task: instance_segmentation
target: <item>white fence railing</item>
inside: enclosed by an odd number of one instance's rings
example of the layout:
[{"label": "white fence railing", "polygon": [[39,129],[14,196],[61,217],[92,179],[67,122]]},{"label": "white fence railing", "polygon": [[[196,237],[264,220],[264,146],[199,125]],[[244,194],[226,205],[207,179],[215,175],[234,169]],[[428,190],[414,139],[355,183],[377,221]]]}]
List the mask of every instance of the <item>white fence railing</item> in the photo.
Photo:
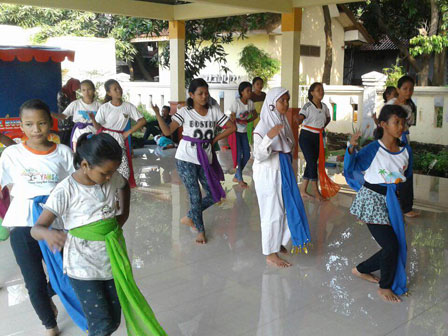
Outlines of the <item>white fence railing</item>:
[{"label": "white fence railing", "polygon": [[[414,92],[413,99],[417,106],[417,116],[416,125],[411,127],[411,140],[421,142],[448,145],[448,88],[434,87],[416,87]],[[364,111],[364,86],[357,86],[329,85],[324,87],[325,91],[324,101],[330,109],[332,120],[328,127],[329,131],[349,134],[354,128],[358,128],[370,121],[370,114],[374,111],[378,112],[382,106],[382,89],[378,89],[373,111]],[[157,83],[141,82],[123,82],[122,86],[131,103],[136,105],[143,104],[150,111],[151,102],[160,106],[169,104],[170,98],[170,86]],[[210,95],[220,103],[223,111],[227,111],[237,95],[237,84],[216,84],[210,83]],[[307,101],[308,86],[299,86],[299,107],[303,106]],[[369,109],[373,106],[369,104]]]}]

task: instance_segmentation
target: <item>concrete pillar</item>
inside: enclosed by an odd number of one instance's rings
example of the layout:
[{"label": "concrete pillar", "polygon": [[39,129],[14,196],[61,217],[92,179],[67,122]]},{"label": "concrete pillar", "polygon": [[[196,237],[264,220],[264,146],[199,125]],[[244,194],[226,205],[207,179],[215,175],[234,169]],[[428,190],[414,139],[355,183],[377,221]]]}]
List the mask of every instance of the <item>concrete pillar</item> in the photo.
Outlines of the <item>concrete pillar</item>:
[{"label": "concrete pillar", "polygon": [[387,75],[374,71],[368,73],[361,76],[362,80],[362,84],[364,87],[363,98],[362,115],[358,115],[357,125],[361,125],[362,137],[368,137],[373,136],[373,131],[375,130],[376,126],[372,117],[376,113],[377,107],[377,90],[383,91],[387,79]]},{"label": "concrete pillar", "polygon": [[298,126],[293,117],[299,113],[298,103],[299,99],[300,52],[300,39],[302,23],[302,8],[294,8],[292,12],[282,14],[282,28],[281,61],[281,86],[289,90],[291,98],[290,101],[290,109],[287,116],[288,120],[290,123],[295,139],[296,146],[293,154],[296,160],[298,156]]},{"label": "concrete pillar", "polygon": [[169,24],[170,57],[170,93],[171,101],[169,101],[173,115],[175,113],[178,104],[185,105],[185,96],[186,92],[185,87],[185,21],[170,21]]}]

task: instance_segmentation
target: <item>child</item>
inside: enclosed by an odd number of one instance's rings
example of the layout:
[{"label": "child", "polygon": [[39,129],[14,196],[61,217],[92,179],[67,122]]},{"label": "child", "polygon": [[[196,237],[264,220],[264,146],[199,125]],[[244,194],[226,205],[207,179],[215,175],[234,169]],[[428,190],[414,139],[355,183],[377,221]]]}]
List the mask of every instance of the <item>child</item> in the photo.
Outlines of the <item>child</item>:
[{"label": "child", "polygon": [[[9,235],[9,230],[1,225],[4,218],[10,203],[10,197],[8,188],[3,188],[0,192],[0,241],[4,241],[8,239]],[[0,134],[0,143],[4,145],[6,147],[17,144],[12,140],[12,139],[5,135],[1,133]]]},{"label": "child", "polygon": [[[416,107],[414,103],[411,99],[414,91],[415,82],[413,78],[409,76],[403,76],[398,80],[397,88],[398,96],[388,101],[388,104],[401,106],[407,114],[404,133],[403,131],[402,141],[410,145],[410,135],[409,128],[415,124]],[[400,203],[405,216],[411,218],[417,217],[421,214],[413,209],[413,200],[414,196],[413,183],[413,176],[411,175],[406,181],[400,185]]]},{"label": "child", "polygon": [[239,96],[230,107],[231,121],[236,122],[237,130],[235,134],[236,138],[237,158],[237,169],[233,181],[238,183],[242,188],[247,188],[247,183],[244,182],[243,177],[243,170],[250,158],[250,148],[247,133],[247,124],[254,121],[259,116],[255,110],[254,105],[250,98],[252,93],[252,85],[248,82],[241,82],[238,88]]},{"label": "child", "polygon": [[279,252],[287,254],[286,245],[292,236],[293,249],[302,248],[307,252],[305,245],[309,242],[310,238],[309,228],[305,211],[291,163],[291,155],[294,145],[294,138],[290,127],[285,115],[289,108],[289,92],[283,88],[273,88],[268,93],[260,115],[260,121],[254,131],[254,154],[253,177],[259,204],[262,236],[262,249],[268,263],[278,267],[288,267],[292,265],[278,256]]},{"label": "child", "polygon": [[257,125],[259,121],[259,114],[261,113],[261,109],[266,96],[266,93],[262,91],[264,84],[264,80],[260,77],[256,77],[252,79],[252,84],[253,90],[250,99],[253,101],[255,110],[258,115],[256,119],[252,122],[248,123],[247,127],[247,131],[250,145],[254,144],[253,143],[253,130]]},{"label": "child", "polygon": [[[198,232],[195,243],[206,244],[206,239],[202,213],[207,208],[225,197],[225,193],[220,183],[224,176],[220,165],[212,148],[214,144],[228,136],[235,131],[236,127],[221,111],[218,105],[209,106],[209,96],[208,85],[201,77],[192,81],[189,86],[189,96],[186,107],[181,108],[172,118],[170,126],[166,125],[159,113],[157,106],[154,106],[157,119],[164,135],[169,137],[178,127],[183,126],[182,138],[177,149],[175,158],[178,172],[189,194],[190,202],[190,212],[180,221],[184,224],[196,228]],[[227,127],[223,132],[215,136],[216,127]],[[207,195],[202,198],[199,181]]]},{"label": "child", "polygon": [[69,117],[73,117],[74,126],[71,133],[70,145],[74,152],[76,150],[76,142],[80,135],[84,133],[95,133],[95,128],[91,120],[95,119],[95,115],[101,105],[98,101],[95,100],[95,87],[92,81],[88,80],[85,80],[80,83],[82,98],[71,102],[65,110],[61,114],[57,113],[52,113],[52,116],[58,119],[65,119]]},{"label": "child", "polygon": [[[325,156],[323,140],[323,133],[325,128],[329,123],[331,119],[329,109],[322,101],[324,94],[323,84],[315,81],[310,87],[308,91],[308,96],[309,102],[303,106],[298,117],[298,123],[303,125],[299,138],[299,144],[306,161],[305,171],[303,177],[304,181],[301,192],[305,198],[311,198],[314,196],[307,192],[307,188],[310,180],[314,191],[314,195],[319,201],[326,200],[335,195],[339,191],[340,187],[336,184],[327,176],[325,169]],[[318,178],[321,186],[321,191],[319,192],[317,182]],[[319,162],[319,176],[318,173],[318,160]]]},{"label": "child", "polygon": [[[398,95],[396,88],[393,86],[387,86],[385,91],[383,93],[383,99],[385,104],[389,102],[392,99],[396,98]],[[373,120],[374,118],[375,125],[378,125],[378,120],[375,113],[373,113],[372,116]]]},{"label": "child", "polygon": [[44,102],[36,99],[25,102],[20,108],[19,112],[21,129],[29,139],[25,142],[7,147],[3,152],[0,159],[0,182],[3,189],[8,185],[13,184],[12,194],[13,198],[2,224],[5,227],[11,228],[10,236],[11,246],[17,262],[19,266],[34,309],[40,320],[47,330],[47,335],[55,335],[59,334],[55,313],[55,308],[47,288],[47,280],[42,263],[43,256],[38,242],[32,239],[30,232],[34,224],[32,210],[35,197],[48,195],[58,182],[70,174],[73,170],[72,162],[73,158],[72,151],[66,145],[58,145],[47,140],[52,124],[52,120],[49,108]]},{"label": "child", "polygon": [[[88,323],[88,334],[94,336],[110,335],[119,327],[122,307],[127,324],[129,335],[165,335],[148,304],[136,286],[127,254],[122,228],[129,216],[130,198],[129,184],[117,170],[121,163],[122,157],[121,145],[109,134],[82,134],[79,139],[74,161],[76,171],[57,185],[50,195],[36,224],[30,232],[35,240],[45,240],[52,249],[59,250],[64,249],[64,271],[67,275],[80,302]],[[63,218],[65,230],[69,230],[68,234],[48,228],[56,218]]]},{"label": "child", "polygon": [[161,147],[163,150],[175,148],[175,145],[173,141],[169,138],[164,136],[158,135],[157,134],[154,138],[154,142],[155,141],[157,146]]},{"label": "child", "polygon": [[[122,162],[118,170],[129,182],[131,187],[135,187],[136,185],[133,172],[131,152],[128,141],[129,136],[146,125],[146,120],[133,104],[126,102],[122,100],[123,91],[120,85],[116,80],[110,79],[104,85],[106,92],[105,103],[99,109],[96,115],[94,124],[96,128],[100,127],[100,131],[110,134],[116,139],[122,148],[123,156]],[[131,118],[137,123],[126,132],[125,130]]]},{"label": "child", "polygon": [[[377,140],[357,152],[353,149],[358,143],[360,132],[353,135],[350,141],[344,161],[344,174],[350,186],[358,192],[349,212],[366,224],[372,235],[382,249],[367,260],[361,263],[352,270],[353,274],[365,280],[379,284],[378,294],[387,302],[398,302],[402,300],[397,296],[406,293],[406,240],[404,230],[403,216],[396,196],[397,184],[404,182],[412,172],[412,168],[410,147],[400,141],[401,135],[405,129],[406,113],[401,107],[394,105],[385,105],[382,109],[378,119],[379,123],[374,135]],[[377,271],[381,272],[380,280],[370,273]]]}]

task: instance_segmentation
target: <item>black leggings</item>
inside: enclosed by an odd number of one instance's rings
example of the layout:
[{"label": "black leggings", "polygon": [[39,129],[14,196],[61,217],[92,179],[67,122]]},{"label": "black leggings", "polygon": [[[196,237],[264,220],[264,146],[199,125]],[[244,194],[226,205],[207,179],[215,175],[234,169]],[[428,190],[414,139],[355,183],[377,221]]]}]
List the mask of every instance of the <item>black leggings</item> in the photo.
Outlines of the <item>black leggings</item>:
[{"label": "black leggings", "polygon": [[306,161],[306,165],[303,177],[305,179],[315,181],[318,179],[318,167],[319,149],[320,143],[319,134],[315,133],[302,129],[300,133],[299,140],[299,144],[304,156]]},{"label": "black leggings", "polygon": [[34,309],[42,323],[47,329],[52,329],[57,325],[54,313],[51,304],[51,297],[54,293],[47,283],[47,279],[44,270],[42,262],[43,258],[38,242],[30,234],[31,227],[15,227],[10,234],[10,243],[17,262],[21,270],[31,303]]},{"label": "black leggings", "polygon": [[379,287],[385,289],[390,289],[393,283],[397,265],[398,257],[398,241],[393,229],[390,225],[371,224],[367,224],[367,226],[374,238],[381,247],[382,249],[365,261],[359,264],[356,268],[361,273],[367,274],[375,271],[380,270],[381,275],[379,283]]}]

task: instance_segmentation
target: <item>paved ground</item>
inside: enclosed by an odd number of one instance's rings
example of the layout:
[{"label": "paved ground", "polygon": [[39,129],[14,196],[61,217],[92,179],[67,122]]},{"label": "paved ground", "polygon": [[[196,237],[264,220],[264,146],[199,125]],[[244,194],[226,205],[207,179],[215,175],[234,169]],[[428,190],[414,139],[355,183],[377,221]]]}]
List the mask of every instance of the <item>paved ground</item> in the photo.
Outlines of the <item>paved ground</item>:
[{"label": "paved ground", "polygon": [[[131,217],[125,228],[128,247],[139,286],[153,308],[160,322],[169,335],[194,336],[243,336],[348,335],[448,335],[448,224],[446,210],[448,206],[448,180],[419,176],[415,177],[417,206],[424,209],[420,218],[407,221],[409,295],[399,304],[386,304],[376,295],[376,285],[355,279],[349,271],[355,264],[377,251],[378,247],[365,227],[347,213],[354,194],[345,189],[329,202],[321,203],[307,200],[306,205],[314,245],[309,254],[287,257],[294,267],[280,270],[267,266],[261,253],[258,205],[252,181],[247,177],[251,189],[243,191],[232,184],[230,174],[225,175],[228,200],[205,211],[205,222],[209,243],[205,246],[194,245],[194,234],[178,222],[187,210],[188,202],[185,189],[179,182],[174,166],[174,160],[168,151],[163,158],[155,156],[152,148],[135,152],[140,155],[135,160],[138,180],[143,187],[133,192]],[[12,254],[9,242],[2,242],[0,246],[0,335],[43,335],[43,330],[28,300],[21,276]],[[64,335],[84,335],[73,325],[58,300],[59,312],[59,323]],[[126,335],[123,319],[122,325],[116,335]],[[225,152],[222,161],[226,170],[229,162]],[[339,182],[343,178],[336,174],[335,179]]]}]

